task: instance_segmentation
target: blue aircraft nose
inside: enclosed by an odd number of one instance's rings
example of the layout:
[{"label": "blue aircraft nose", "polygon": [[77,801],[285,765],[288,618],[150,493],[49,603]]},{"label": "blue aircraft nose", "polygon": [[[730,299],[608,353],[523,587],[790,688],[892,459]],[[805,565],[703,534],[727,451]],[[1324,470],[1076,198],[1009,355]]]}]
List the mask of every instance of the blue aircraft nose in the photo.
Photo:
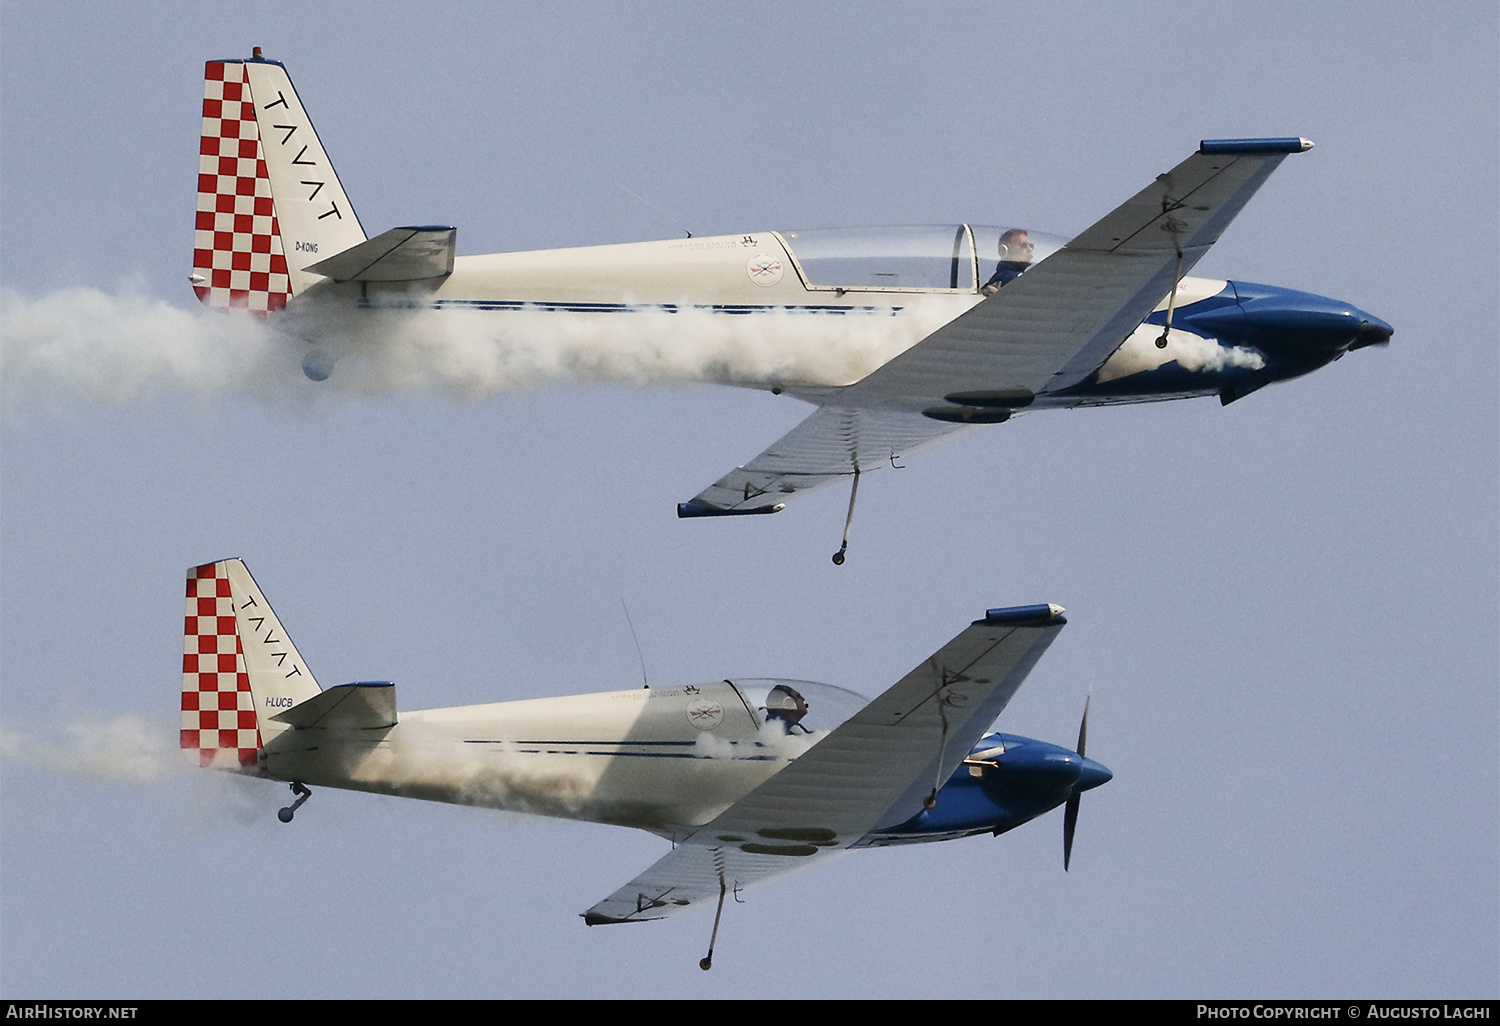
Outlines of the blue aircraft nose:
[{"label": "blue aircraft nose", "polygon": [[999,761],[999,773],[995,779],[1004,779],[1008,786],[1020,786],[1054,791],[1060,788],[1065,792],[1076,787],[1084,768],[1092,761],[1064,747],[1028,739],[1015,739]]},{"label": "blue aircraft nose", "polygon": [[1092,789],[1110,781],[1113,776],[1112,771],[1095,760],[1083,756],[1082,764],[1077,782],[1075,786],[1075,793]]},{"label": "blue aircraft nose", "polygon": [[1217,325],[1221,330],[1219,337],[1275,355],[1291,369],[1296,365],[1320,366],[1350,350],[1388,342],[1394,331],[1389,324],[1351,304],[1309,293],[1243,282],[1232,282],[1242,315],[1239,319],[1224,318]]},{"label": "blue aircraft nose", "polygon": [[1356,341],[1348,346],[1351,351],[1373,345],[1387,346],[1393,333],[1392,326],[1378,317],[1368,314],[1364,314],[1365,319]]}]

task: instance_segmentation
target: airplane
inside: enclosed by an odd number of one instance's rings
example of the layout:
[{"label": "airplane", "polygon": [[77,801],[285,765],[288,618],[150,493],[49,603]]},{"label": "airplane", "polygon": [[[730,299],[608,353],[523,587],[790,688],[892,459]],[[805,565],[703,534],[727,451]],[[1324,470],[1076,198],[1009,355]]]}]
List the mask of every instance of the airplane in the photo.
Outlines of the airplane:
[{"label": "airplane", "polygon": [[455,226],[413,224],[368,239],[284,67],[255,49],[252,58],[207,61],[192,285],[204,304],[268,314],[286,310],[289,330],[310,343],[302,368],[314,381],[329,377],[346,333],[359,334],[359,315],[382,311],[465,311],[515,319],[522,312],[634,318],[660,337],[700,346],[716,330],[757,351],[756,368],[724,371],[722,382],[794,396],[817,409],[769,448],[676,507],[682,518],[776,513],[797,495],[831,481],[850,481],[850,504],[836,564],[844,563],[860,476],[942,437],[1037,410],[1217,396],[1225,406],[1277,381],[1304,375],[1355,350],[1390,342],[1392,326],[1351,304],[1299,291],[1239,281],[1189,277],[1188,273],[1285,157],[1313,147],[1301,137],[1203,140],[1195,152],[1070,241],[1023,228],[966,224],[862,229],[792,229],[529,252],[457,256]]},{"label": "airplane", "polygon": [[651,921],[716,901],[715,923],[703,969],[710,968],[725,897],[758,882],[849,850],[1002,833],[1064,805],[1064,869],[1069,867],[1081,793],[1110,781],[1111,771],[1086,755],[1087,702],[1075,749],[989,729],[1066,621],[1061,607],[1049,603],[988,610],[874,700],[835,686],[799,680],[727,678],[711,682],[398,713],[393,682],[368,680],[322,689],[242,560],[228,558],[187,571],[180,746],[195,765],[289,783],[294,800],[277,814],[287,824],[318,785],[646,829],[672,842],[672,851],[582,914],[588,926]]}]

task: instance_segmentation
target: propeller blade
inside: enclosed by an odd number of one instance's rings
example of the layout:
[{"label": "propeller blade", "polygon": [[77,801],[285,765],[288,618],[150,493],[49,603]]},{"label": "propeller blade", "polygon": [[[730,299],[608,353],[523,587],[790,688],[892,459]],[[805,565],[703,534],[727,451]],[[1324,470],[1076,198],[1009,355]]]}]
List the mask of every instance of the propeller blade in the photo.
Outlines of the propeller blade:
[{"label": "propeller blade", "polygon": [[1067,800],[1065,808],[1064,829],[1064,861],[1065,873],[1069,868],[1073,842],[1080,802],[1080,795],[1076,793]]},{"label": "propeller blade", "polygon": [[[1069,869],[1072,849],[1080,803],[1080,795],[1076,790],[1066,802],[1064,821],[1064,863],[1065,873]],[[1087,724],[1091,695],[1086,698],[1085,709],[1081,721],[1076,751],[1080,757],[1085,755],[1087,736]]]}]

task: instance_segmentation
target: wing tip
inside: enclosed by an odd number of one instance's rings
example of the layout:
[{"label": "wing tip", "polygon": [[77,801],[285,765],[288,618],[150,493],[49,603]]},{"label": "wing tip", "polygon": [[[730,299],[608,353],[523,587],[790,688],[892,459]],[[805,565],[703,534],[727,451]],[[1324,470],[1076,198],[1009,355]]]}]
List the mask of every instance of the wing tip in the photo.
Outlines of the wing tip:
[{"label": "wing tip", "polygon": [[610,916],[590,910],[580,914],[587,926],[605,925],[639,921],[626,918],[621,918]]},{"label": "wing tip", "polygon": [[987,610],[984,617],[975,623],[993,626],[1047,626],[1066,624],[1065,609],[1054,603],[1042,603],[1022,606],[997,608]]},{"label": "wing tip", "polygon": [[1205,155],[1229,154],[1238,155],[1263,155],[1286,154],[1305,152],[1315,146],[1312,141],[1303,137],[1278,137],[1269,138],[1207,139],[1200,141],[1199,153]]},{"label": "wing tip", "polygon": [[776,503],[750,508],[731,509],[717,506],[702,499],[695,499],[677,504],[677,516],[681,519],[707,517],[770,514],[778,512],[785,508],[785,503]]}]

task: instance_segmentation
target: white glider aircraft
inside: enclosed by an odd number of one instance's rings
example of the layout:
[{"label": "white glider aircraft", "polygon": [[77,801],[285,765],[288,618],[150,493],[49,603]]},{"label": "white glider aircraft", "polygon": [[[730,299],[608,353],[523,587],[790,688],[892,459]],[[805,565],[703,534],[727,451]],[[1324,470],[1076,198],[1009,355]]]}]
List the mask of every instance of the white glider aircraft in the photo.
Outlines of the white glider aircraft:
[{"label": "white glider aircraft", "polygon": [[1313,145],[1301,138],[1212,140],[1069,242],[1024,229],[963,224],[921,227],[756,231],[738,235],[479,256],[455,256],[455,227],[404,226],[367,238],[284,68],[255,49],[255,57],[207,62],[193,284],[208,305],[306,313],[291,330],[313,343],[302,365],[311,378],[327,378],[337,354],[317,325],[356,325],[357,310],[383,309],[486,311],[499,318],[525,311],[659,319],[650,329],[699,344],[709,318],[759,318],[764,339],[793,340],[807,354],[844,348],[840,360],[788,361],[756,380],[726,377],[726,382],[788,394],[816,405],[817,411],[766,450],[677,507],[681,517],[775,513],[794,495],[831,480],[851,480],[849,514],[836,563],[843,562],[860,474],[967,426],[1000,423],[1026,410],[1140,402],[1214,395],[1226,405],[1270,383],[1310,372],[1354,349],[1389,342],[1391,325],[1349,304],[1285,288],[1185,276],[1285,156]]},{"label": "white glider aircraft", "polygon": [[187,573],[180,747],[198,765],[289,782],[296,799],[279,816],[290,823],[312,784],[629,826],[671,839],[672,851],[582,915],[590,925],[656,920],[704,903],[717,902],[714,937],[726,895],[793,868],[820,863],[846,849],[1000,834],[1063,804],[1065,868],[1070,855],[1080,793],[1109,781],[1111,771],[1084,756],[1087,709],[1076,750],[988,730],[1065,622],[1060,607],[1048,604],[990,610],[873,701],[837,687],[796,680],[745,679],[398,713],[391,682],[362,682],[321,689],[242,561],[233,559],[198,566]]}]

